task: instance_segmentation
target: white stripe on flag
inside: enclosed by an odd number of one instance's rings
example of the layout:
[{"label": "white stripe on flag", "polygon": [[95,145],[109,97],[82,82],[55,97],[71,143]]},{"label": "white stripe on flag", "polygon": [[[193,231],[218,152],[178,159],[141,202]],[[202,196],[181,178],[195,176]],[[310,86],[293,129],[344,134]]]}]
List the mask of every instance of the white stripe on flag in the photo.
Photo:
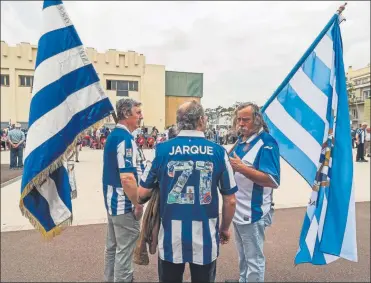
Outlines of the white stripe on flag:
[{"label": "white stripe on flag", "polygon": [[215,260],[217,256],[217,251],[216,234],[216,228],[217,218],[211,218],[213,219],[209,219],[209,225],[210,233],[212,244],[212,250],[211,254],[212,258],[210,259]]},{"label": "white stripe on flag", "polygon": [[25,151],[25,155],[24,159],[26,159],[29,154],[38,147],[56,134],[66,126],[74,115],[101,100],[104,99],[99,91],[100,88],[99,81],[72,94],[62,103],[41,117],[32,124],[28,131],[27,144]]},{"label": "white stripe on flag", "polygon": [[62,3],[61,5],[54,5],[50,6],[43,10],[42,14],[43,22],[41,30],[41,34],[40,37],[49,32],[55,30],[63,28],[72,25],[72,23],[69,19],[69,22],[65,22],[63,18],[61,16],[61,12],[66,14],[66,12]]},{"label": "white stripe on flag", "polygon": [[333,42],[326,34],[318,44],[314,50],[316,54],[325,65],[331,70],[332,68],[334,52],[333,49]]},{"label": "white stripe on flag", "polygon": [[354,183],[352,186],[350,199],[348,209],[347,221],[345,229],[343,241],[341,250],[340,255],[341,257],[355,262],[358,261],[357,248],[356,229],[356,215],[355,210],[354,187]]},{"label": "white stripe on flag", "polygon": [[171,221],[172,241],[173,261],[173,263],[182,263],[183,261],[182,248],[182,241],[181,237],[182,229],[182,221],[178,220],[173,220]]},{"label": "white stripe on flag", "polygon": [[305,240],[306,244],[311,256],[311,259],[313,257],[314,249],[316,242],[318,227],[318,225],[317,220],[315,216],[313,216],[308,232]]},{"label": "white stripe on flag", "polygon": [[81,58],[80,52],[84,51],[83,46],[78,46],[53,56],[42,62],[37,68],[34,75],[36,79],[33,86],[32,95],[33,96],[42,89],[46,86],[58,80],[65,75],[86,65]]},{"label": "white stripe on flag", "polygon": [[266,113],[269,118],[282,133],[295,145],[304,152],[307,156],[314,164],[318,168],[319,164],[319,160],[321,151],[321,145],[299,124],[289,115],[277,99],[274,99],[270,105],[266,110]]},{"label": "white stripe on flag", "polygon": [[[327,199],[326,194],[324,194],[322,206],[320,217],[318,225],[318,236],[320,242],[322,238],[322,236],[323,228],[326,214],[327,208]],[[326,188],[322,188],[323,190]]]},{"label": "white stripe on flag", "polygon": [[44,198],[48,203],[49,207],[50,215],[55,225],[58,225],[66,220],[71,217],[71,212],[64,203],[59,196],[56,185],[53,179],[52,179],[48,177],[45,182],[41,187],[36,187],[39,192]]},{"label": "white stripe on flag", "polygon": [[203,263],[203,225],[202,221],[192,221],[192,238],[193,246],[192,244],[193,256],[193,263],[199,264],[202,265]]},{"label": "white stripe on flag", "polygon": [[319,89],[318,89],[303,71],[301,67],[299,69],[290,81],[291,86],[302,100],[326,123],[327,122],[326,115],[328,100],[327,96]]}]

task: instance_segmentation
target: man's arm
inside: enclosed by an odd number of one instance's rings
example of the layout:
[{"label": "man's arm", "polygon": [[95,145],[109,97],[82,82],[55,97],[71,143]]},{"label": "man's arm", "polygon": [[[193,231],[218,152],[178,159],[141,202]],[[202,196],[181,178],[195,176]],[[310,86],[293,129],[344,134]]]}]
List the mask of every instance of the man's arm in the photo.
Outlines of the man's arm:
[{"label": "man's arm", "polygon": [[130,200],[134,206],[138,206],[137,197],[137,191],[138,189],[136,180],[133,173],[120,173],[120,177],[122,186],[126,195]]},{"label": "man's arm", "polygon": [[239,171],[235,170],[236,171],[240,173],[253,182],[261,186],[266,187],[277,188],[278,186],[269,176],[269,175],[246,165],[241,162],[242,164],[238,166],[241,167],[237,170]]},{"label": "man's arm", "polygon": [[223,202],[222,209],[222,217],[220,229],[222,231],[228,231],[234,215],[236,206],[236,199],[235,194],[232,194],[228,195],[222,195]]},{"label": "man's arm", "polygon": [[138,202],[140,204],[144,204],[151,198],[152,192],[154,190],[145,188],[144,189],[141,185],[138,189],[137,203]]},{"label": "man's arm", "polygon": [[25,141],[25,135],[22,131],[22,137],[21,141],[16,145],[19,146]]}]

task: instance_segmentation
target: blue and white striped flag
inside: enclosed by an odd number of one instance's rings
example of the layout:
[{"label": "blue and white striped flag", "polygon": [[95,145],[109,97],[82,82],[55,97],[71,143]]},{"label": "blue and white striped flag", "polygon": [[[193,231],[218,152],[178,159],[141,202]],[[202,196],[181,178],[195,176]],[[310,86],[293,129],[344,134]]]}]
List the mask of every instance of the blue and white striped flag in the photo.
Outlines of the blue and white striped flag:
[{"label": "blue and white striped flag", "polygon": [[263,114],[271,133],[279,144],[281,156],[309,183],[313,190],[307,209],[301,233],[299,247],[295,260],[295,264],[310,263],[317,265],[327,264],[341,257],[353,261],[357,261],[357,253],[354,194],[353,185],[353,167],[349,112],[343,58],[343,52],[341,34],[339,23],[341,18],[340,14],[335,14],[298,63],[262,109]]},{"label": "blue and white striped flag", "polygon": [[100,84],[98,76],[93,66],[89,61],[81,41],[61,1],[45,1],[42,9],[43,23],[43,28],[39,39],[29,119],[29,128],[25,153],[24,170],[22,180],[20,206],[21,211],[30,221],[45,237],[50,238],[60,233],[61,227],[72,223],[72,207],[71,198],[74,193],[73,182],[69,177],[67,166],[67,157],[71,154],[79,134],[89,127],[99,122],[111,113],[113,109]]}]

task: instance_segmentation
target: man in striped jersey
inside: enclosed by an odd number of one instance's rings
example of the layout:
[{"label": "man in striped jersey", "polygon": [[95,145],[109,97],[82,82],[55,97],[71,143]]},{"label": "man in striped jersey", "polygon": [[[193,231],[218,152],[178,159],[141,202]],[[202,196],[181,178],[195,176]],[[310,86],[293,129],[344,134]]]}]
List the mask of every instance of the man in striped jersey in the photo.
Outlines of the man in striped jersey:
[{"label": "man in striped jersey", "polygon": [[367,124],[365,121],[358,130],[357,128],[356,136],[357,152],[356,158],[356,162],[367,162],[369,161],[364,158],[364,153],[366,137],[366,132]]},{"label": "man in striped jersey", "polygon": [[137,185],[143,169],[143,155],[138,149],[133,136],[130,133],[140,126],[140,122],[143,118],[141,108],[141,104],[132,99],[120,99],[116,105],[116,110],[118,119],[118,123],[107,139],[104,151],[103,180],[103,187],[104,199],[108,218],[105,254],[105,265],[104,276],[106,282],[131,282],[133,279],[133,267],[132,260],[134,247],[139,234],[140,225],[139,221],[143,211],[143,206],[137,203]]},{"label": "man in striped jersey", "polygon": [[279,147],[273,137],[268,133],[268,129],[262,117],[257,105],[250,103],[245,103],[238,106],[235,112],[235,117],[236,127],[240,135],[238,143],[232,152],[230,158],[232,167],[235,173],[235,179],[239,190],[236,194],[237,203],[236,212],[233,219],[237,249],[239,256],[239,263],[240,275],[239,282],[264,282],[265,258],[263,252],[263,245],[265,237],[265,228],[271,224],[273,213],[273,188],[278,188],[280,181]]},{"label": "man in striped jersey", "polygon": [[[235,210],[235,193],[237,189],[232,170],[226,150],[219,145],[207,140],[204,135],[206,128],[206,117],[202,107],[196,100],[182,104],[177,112],[177,127],[180,133],[174,138],[157,145],[155,156],[152,164],[148,164],[141,179],[138,194],[138,202],[143,203],[148,200],[157,181],[160,189],[160,215],[161,221],[158,242],[159,253],[158,268],[160,282],[182,282],[185,265],[188,261],[190,267],[192,282],[214,282],[216,273],[216,260],[219,253],[219,240],[223,244],[228,242],[230,235],[229,229]],[[218,186],[223,200],[223,204],[221,224],[219,229],[219,203]]]}]

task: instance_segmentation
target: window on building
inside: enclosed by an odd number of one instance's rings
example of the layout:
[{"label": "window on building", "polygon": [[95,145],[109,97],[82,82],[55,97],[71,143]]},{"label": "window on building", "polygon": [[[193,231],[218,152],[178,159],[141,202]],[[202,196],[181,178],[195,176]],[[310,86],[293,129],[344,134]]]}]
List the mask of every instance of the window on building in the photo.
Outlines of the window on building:
[{"label": "window on building", "polygon": [[364,89],[363,94],[364,99],[368,99],[371,98],[370,90],[365,90]]},{"label": "window on building", "polygon": [[128,90],[117,90],[117,96],[124,96],[128,97],[129,95]]},{"label": "window on building", "polygon": [[19,86],[22,87],[32,87],[33,85],[33,76],[26,76],[20,75],[19,78]]},{"label": "window on building", "polygon": [[106,89],[109,90],[116,90],[117,92],[117,96],[128,96],[128,91],[138,91],[138,81],[134,81],[118,80],[106,80]]},{"label": "window on building", "polygon": [[129,90],[132,91],[138,91],[138,81],[130,81],[129,84]]},{"label": "window on building", "polygon": [[1,74],[1,86],[8,86],[10,85],[9,80],[9,75],[5,75]]},{"label": "window on building", "polygon": [[358,113],[356,109],[352,109],[352,115],[354,119],[358,119]]}]

